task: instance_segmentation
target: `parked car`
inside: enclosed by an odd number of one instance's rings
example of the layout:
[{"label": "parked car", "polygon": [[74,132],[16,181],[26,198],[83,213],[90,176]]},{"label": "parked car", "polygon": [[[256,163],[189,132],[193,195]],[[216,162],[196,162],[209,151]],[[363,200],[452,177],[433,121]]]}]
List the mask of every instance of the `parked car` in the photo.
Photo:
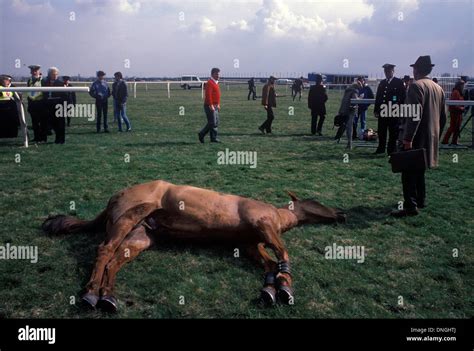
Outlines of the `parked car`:
[{"label": "parked car", "polygon": [[291,85],[293,84],[293,80],[289,79],[277,79],[276,82],[277,85]]},{"label": "parked car", "polygon": [[180,86],[184,89],[199,88],[201,89],[203,83],[198,76],[192,75],[184,75],[186,76],[182,76],[181,81],[184,83]]}]

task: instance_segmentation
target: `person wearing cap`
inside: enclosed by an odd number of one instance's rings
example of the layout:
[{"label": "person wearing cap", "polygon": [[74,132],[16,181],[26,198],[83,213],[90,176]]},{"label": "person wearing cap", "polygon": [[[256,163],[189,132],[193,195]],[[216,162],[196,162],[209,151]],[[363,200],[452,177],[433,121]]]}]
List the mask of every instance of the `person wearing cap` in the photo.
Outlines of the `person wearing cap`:
[{"label": "person wearing cap", "polygon": [[118,123],[119,132],[122,132],[122,119],[126,126],[126,130],[127,132],[131,131],[131,125],[126,113],[126,104],[128,96],[128,90],[126,82],[123,80],[123,76],[121,72],[117,72],[113,75],[115,80],[112,87],[112,94],[114,102],[114,107],[115,119],[117,119]]},{"label": "person wearing cap", "polygon": [[[19,108],[18,103],[21,103],[21,97],[17,94],[12,92],[8,92],[0,92],[0,113],[1,117],[0,122],[0,138],[16,138],[18,135],[18,129],[20,125],[19,112]],[[0,86],[7,88],[12,87],[11,83],[13,78],[9,75],[3,74],[0,77]]]},{"label": "person wearing cap", "polygon": [[[65,99],[64,93],[56,92],[45,92],[43,95],[43,101],[46,113],[42,117],[41,123],[40,140],[42,142],[47,142],[47,137],[50,133],[51,127],[55,132],[55,144],[65,144],[65,116],[57,116],[56,114],[58,105],[62,105]],[[59,69],[55,67],[50,67],[48,70],[48,74],[46,78],[42,80],[42,87],[63,87],[63,83],[59,78]]]},{"label": "person wearing cap", "polygon": [[276,78],[272,76],[268,80],[268,82],[263,86],[262,93],[262,104],[265,109],[267,114],[267,118],[262,125],[258,128],[262,134],[272,134],[272,124],[274,119],[274,115],[273,108],[276,108],[276,98],[277,96],[275,90],[275,84]]},{"label": "person wearing cap", "polygon": [[[413,69],[413,73],[415,81],[410,85],[405,103],[409,106],[416,106],[421,115],[419,116],[408,116],[403,119],[399,136],[400,146],[403,150],[420,149],[425,149],[428,163],[428,168],[434,168],[438,166],[439,146],[440,136],[446,122],[445,101],[444,93],[442,88],[428,77],[432,70],[433,65],[430,56],[420,56],[414,64],[410,65]],[[398,217],[413,216],[419,214],[418,209],[426,207],[425,170],[410,170],[408,171],[403,171],[401,176],[402,182],[404,201],[402,210],[392,211],[391,216]]]},{"label": "person wearing cap", "polygon": [[[387,151],[389,155],[396,151],[396,143],[398,132],[399,123],[398,118],[390,117],[380,117],[380,113],[382,105],[386,105],[387,108],[390,101],[393,104],[403,104],[406,96],[406,89],[401,79],[394,77],[394,71],[395,65],[386,63],[382,66],[384,69],[385,79],[381,81],[377,88],[376,97],[374,108],[374,114],[378,121],[378,129],[379,143],[375,154],[383,154]],[[388,132],[388,145],[387,142],[387,130]]]},{"label": "person wearing cap", "polygon": [[[354,117],[353,139],[360,138],[358,139],[363,140],[363,136],[366,128],[366,117],[367,111],[370,105],[371,104],[359,104],[357,111]],[[358,97],[362,99],[373,99],[374,95],[372,90],[366,82],[365,77],[360,76],[356,79],[360,82],[361,87],[358,93]],[[360,120],[360,129],[357,128]]]},{"label": "person wearing cap", "polygon": [[[46,114],[45,107],[43,101],[43,93],[37,91],[35,92],[30,92],[27,97],[28,103],[28,111],[31,117],[32,125],[34,136],[33,142],[41,142],[41,122],[46,119],[42,116]],[[28,87],[41,87],[42,74],[40,73],[41,66],[37,65],[31,65],[27,67],[30,69],[31,77],[28,79],[27,84]]]},{"label": "person wearing cap", "polygon": [[108,99],[111,95],[110,89],[105,79],[106,74],[102,71],[97,71],[97,79],[93,83],[90,88],[89,95],[95,99],[97,113],[97,117],[96,124],[97,133],[100,133],[101,129],[101,121],[103,116],[104,129],[104,133],[108,133],[107,113],[108,111]]},{"label": "person wearing cap", "polygon": [[207,120],[207,122],[203,129],[198,133],[199,142],[204,143],[204,138],[209,131],[210,134],[210,141],[214,143],[218,143],[220,142],[217,137],[218,133],[219,118],[220,108],[220,98],[221,96],[219,84],[219,78],[220,68],[212,68],[211,73],[211,78],[207,82],[205,86],[205,97],[204,108]]},{"label": "person wearing cap", "polygon": [[[316,81],[315,85],[311,86],[309,90],[308,97],[308,107],[311,111],[311,134],[315,136],[316,132],[319,136],[322,136],[322,129],[325,118],[326,112],[326,108],[325,104],[328,99],[325,86],[323,84],[323,78],[321,74],[316,74]],[[319,118],[319,124],[318,121],[318,116]]]},{"label": "person wearing cap", "polygon": [[[63,94],[68,105],[69,106],[70,105],[75,106],[77,101],[76,98],[76,93],[74,92],[67,92]],[[71,79],[70,76],[63,76],[62,78],[64,87],[73,87],[73,85],[69,83]],[[67,124],[68,128],[70,126],[71,118],[72,117],[67,117]]]}]

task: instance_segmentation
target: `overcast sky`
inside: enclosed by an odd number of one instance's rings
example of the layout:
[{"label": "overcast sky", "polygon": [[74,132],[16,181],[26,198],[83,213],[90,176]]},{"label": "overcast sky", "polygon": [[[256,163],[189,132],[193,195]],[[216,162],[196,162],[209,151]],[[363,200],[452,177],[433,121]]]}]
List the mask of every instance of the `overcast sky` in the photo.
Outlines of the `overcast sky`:
[{"label": "overcast sky", "polygon": [[0,73],[9,73],[17,76],[28,74],[27,66],[35,62],[45,67],[58,66],[62,74],[90,76],[100,68],[110,74],[119,70],[127,76],[178,76],[184,74],[205,74],[214,66],[220,67],[225,75],[267,75],[272,73],[284,76],[312,72],[382,75],[381,65],[387,62],[397,64],[396,75],[411,74],[409,64],[414,62],[419,55],[430,55],[436,66],[433,72],[474,75],[474,0],[399,0],[379,1],[375,0],[327,1],[263,0],[249,1],[212,0],[192,1],[158,0],[0,0]]}]

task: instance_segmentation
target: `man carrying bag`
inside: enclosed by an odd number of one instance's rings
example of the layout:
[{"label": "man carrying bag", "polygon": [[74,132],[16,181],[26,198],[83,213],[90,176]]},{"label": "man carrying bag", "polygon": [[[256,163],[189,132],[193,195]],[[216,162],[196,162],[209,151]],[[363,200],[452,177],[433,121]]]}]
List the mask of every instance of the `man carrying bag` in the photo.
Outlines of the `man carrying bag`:
[{"label": "man carrying bag", "polygon": [[413,116],[404,116],[399,137],[401,144],[402,151],[392,155],[391,160],[393,172],[402,172],[402,180],[404,200],[404,209],[391,212],[393,217],[400,217],[413,216],[419,213],[418,208],[425,208],[425,169],[438,167],[438,161],[440,136],[446,122],[445,103],[444,93],[441,87],[428,77],[433,67],[430,56],[420,56],[414,64],[412,64],[415,81],[410,87],[405,103],[412,106],[412,111],[419,111],[418,119]]}]

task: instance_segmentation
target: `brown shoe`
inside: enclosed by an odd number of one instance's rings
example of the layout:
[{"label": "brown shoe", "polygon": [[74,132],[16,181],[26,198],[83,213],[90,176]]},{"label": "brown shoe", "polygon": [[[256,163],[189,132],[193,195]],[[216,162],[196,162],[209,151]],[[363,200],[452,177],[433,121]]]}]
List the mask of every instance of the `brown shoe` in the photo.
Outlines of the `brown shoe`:
[{"label": "brown shoe", "polygon": [[417,208],[413,209],[407,209],[392,211],[390,214],[392,217],[401,218],[409,216],[415,216],[419,214],[419,212]]}]

